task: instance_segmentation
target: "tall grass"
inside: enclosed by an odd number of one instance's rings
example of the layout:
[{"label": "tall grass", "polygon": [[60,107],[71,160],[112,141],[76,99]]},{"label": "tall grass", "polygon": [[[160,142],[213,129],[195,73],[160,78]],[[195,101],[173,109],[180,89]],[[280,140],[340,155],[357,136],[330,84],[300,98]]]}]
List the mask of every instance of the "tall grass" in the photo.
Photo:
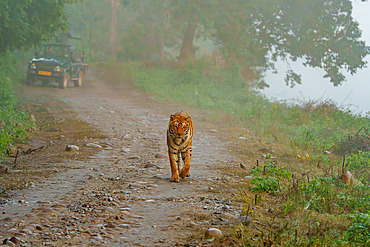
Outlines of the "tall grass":
[{"label": "tall grass", "polygon": [[9,52],[8,53],[0,55],[0,159],[4,157],[10,145],[16,141],[19,141],[23,139],[27,136],[27,128],[29,125],[27,114],[18,108],[18,100],[14,92],[15,83],[22,80],[23,74],[20,70],[20,68],[14,55]]}]

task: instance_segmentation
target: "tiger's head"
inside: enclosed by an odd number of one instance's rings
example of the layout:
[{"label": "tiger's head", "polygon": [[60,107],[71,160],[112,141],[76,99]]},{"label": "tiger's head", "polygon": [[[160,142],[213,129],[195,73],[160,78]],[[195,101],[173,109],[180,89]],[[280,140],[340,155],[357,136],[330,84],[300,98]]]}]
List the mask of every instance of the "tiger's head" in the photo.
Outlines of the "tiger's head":
[{"label": "tiger's head", "polygon": [[184,114],[180,114],[183,112],[178,112],[180,113],[176,113],[170,116],[169,128],[169,132],[172,138],[175,139],[184,139],[188,136],[190,129],[190,123],[191,119],[190,116]]}]

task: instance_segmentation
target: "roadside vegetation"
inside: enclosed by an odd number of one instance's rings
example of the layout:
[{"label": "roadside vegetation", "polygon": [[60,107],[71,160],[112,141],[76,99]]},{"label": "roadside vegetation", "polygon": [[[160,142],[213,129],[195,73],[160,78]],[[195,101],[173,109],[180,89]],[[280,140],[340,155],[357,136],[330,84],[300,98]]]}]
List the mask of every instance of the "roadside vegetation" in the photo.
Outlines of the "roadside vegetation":
[{"label": "roadside vegetation", "polygon": [[[241,122],[268,146],[273,148],[275,144],[283,145],[282,153],[269,153],[260,160],[263,164],[253,164],[249,172],[241,171],[240,177],[247,175],[249,179],[247,185],[240,185],[240,195],[233,200],[242,200],[244,207],[243,214],[252,221],[241,224],[234,229],[234,237],[246,246],[369,246],[370,236],[370,121],[369,117],[352,114],[349,110],[340,108],[330,101],[316,102],[303,102],[299,105],[290,105],[285,102],[270,102],[242,78],[238,67],[219,69],[206,61],[200,63],[188,63],[185,68],[177,69],[170,66],[160,66],[136,63],[129,63],[118,65],[107,65],[117,71],[121,71],[119,81],[130,81],[135,85],[154,94],[159,99],[168,99],[209,110],[209,117],[217,120],[217,115],[212,113],[220,110],[234,116],[235,120]],[[347,170],[354,176],[348,184],[342,182],[342,176]],[[240,137],[248,137],[248,133],[240,133]]]},{"label": "roadside vegetation", "polygon": [[78,3],[74,0],[51,1],[47,0],[21,0],[19,1],[4,1],[0,2],[0,162],[14,142],[24,140],[27,135],[27,130],[30,125],[27,114],[18,108],[18,99],[14,92],[16,87],[25,77],[23,72],[14,55],[15,50],[22,53],[43,43],[56,35],[56,32],[66,28],[66,18],[64,8],[66,4]]},{"label": "roadside vegetation", "polygon": [[18,105],[18,99],[14,92],[15,85],[22,80],[24,76],[20,69],[19,65],[15,56],[9,52],[0,57],[0,159],[4,158],[12,144],[17,141],[22,141],[28,136],[28,129],[32,123],[28,119],[28,114],[20,109]]}]

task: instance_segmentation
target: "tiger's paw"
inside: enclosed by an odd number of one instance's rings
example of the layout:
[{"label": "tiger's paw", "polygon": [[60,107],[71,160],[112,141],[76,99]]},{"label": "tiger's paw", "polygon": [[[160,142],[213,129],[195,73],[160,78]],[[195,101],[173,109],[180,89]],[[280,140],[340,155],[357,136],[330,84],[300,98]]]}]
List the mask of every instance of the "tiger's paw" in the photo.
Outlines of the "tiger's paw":
[{"label": "tiger's paw", "polygon": [[170,182],[179,182],[180,178],[179,180],[179,177],[172,177],[170,180]]},{"label": "tiger's paw", "polygon": [[181,171],[180,176],[183,180],[185,177],[190,177],[190,172],[186,174],[182,172]]}]

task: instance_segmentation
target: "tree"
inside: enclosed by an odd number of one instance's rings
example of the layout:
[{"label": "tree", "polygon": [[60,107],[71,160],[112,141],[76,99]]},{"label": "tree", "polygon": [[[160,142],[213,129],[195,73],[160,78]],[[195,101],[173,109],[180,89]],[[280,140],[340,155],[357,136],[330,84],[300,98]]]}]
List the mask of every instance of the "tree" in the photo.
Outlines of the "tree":
[{"label": "tree", "polygon": [[110,53],[115,59],[117,56],[116,48],[117,44],[117,24],[118,26],[117,19],[117,12],[120,4],[119,0],[109,0],[111,7],[111,13],[110,32],[109,36],[110,48]]},{"label": "tree", "polygon": [[47,39],[53,36],[54,32],[65,25],[66,18],[64,8],[67,3],[74,3],[78,0],[19,0],[15,1],[11,0],[0,1],[0,53],[2,53],[8,49],[12,50],[20,48],[28,48],[38,44],[42,41]]},{"label": "tree", "polygon": [[[257,1],[247,0],[243,1],[237,0],[224,1],[220,0],[205,0],[201,1],[187,0],[172,1],[181,14],[173,17],[182,19],[185,15],[189,18],[184,22],[185,28],[180,56],[181,61],[185,62],[187,57],[191,56],[192,39],[196,31],[193,27],[200,27],[207,31],[208,38],[221,45],[222,54],[229,60],[234,59],[243,67],[251,71],[264,70],[274,67],[273,63],[280,57],[285,61],[303,59],[305,66],[318,67],[325,71],[325,77],[329,77],[333,85],[340,85],[345,79],[342,71],[347,71],[352,74],[366,65],[364,59],[369,53],[369,48],[360,40],[361,34],[357,22],[352,19],[352,4],[350,0],[313,0],[299,1],[289,0]],[[287,84],[300,83],[300,76],[292,70],[288,70],[286,78]]]},{"label": "tree", "polygon": [[[364,42],[360,40],[361,34],[358,24],[352,17],[352,5],[351,0],[262,0],[258,1],[248,0],[134,0],[121,0],[117,13],[117,44],[119,56],[130,59],[164,59],[166,47],[177,51],[179,64],[185,64],[189,57],[194,57],[194,40],[199,39],[211,40],[220,50],[224,59],[231,64],[238,63],[243,75],[248,80],[258,79],[259,75],[268,69],[274,69],[274,63],[280,59],[286,62],[293,61],[301,61],[306,66],[321,68],[334,85],[340,85],[345,79],[343,72],[347,71],[352,74],[367,65],[364,59],[369,53],[369,49]],[[90,38],[93,40],[99,39],[102,45],[109,46],[109,23],[116,23],[107,21],[107,16],[97,13],[101,11],[94,13],[87,13],[94,16],[101,15],[99,21],[85,17],[98,25],[92,29],[101,28],[95,32],[105,33]],[[300,82],[300,75],[288,68],[286,75],[287,84],[292,85]],[[108,1],[89,0],[89,4],[94,3],[110,7]]]}]

